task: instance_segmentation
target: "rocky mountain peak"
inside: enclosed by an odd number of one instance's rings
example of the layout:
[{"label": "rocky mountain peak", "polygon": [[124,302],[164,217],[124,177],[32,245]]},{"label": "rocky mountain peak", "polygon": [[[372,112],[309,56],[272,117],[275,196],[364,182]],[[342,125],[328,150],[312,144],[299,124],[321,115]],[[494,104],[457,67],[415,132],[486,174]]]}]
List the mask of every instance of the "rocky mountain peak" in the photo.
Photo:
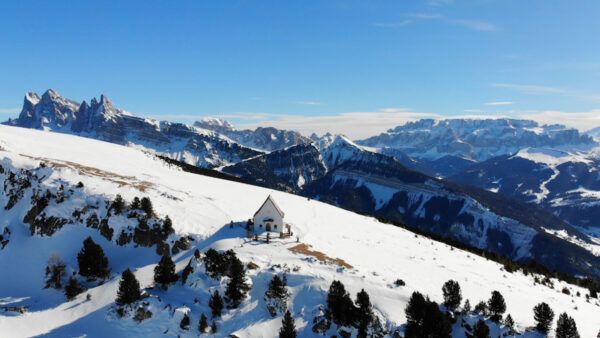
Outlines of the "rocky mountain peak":
[{"label": "rocky mountain peak", "polygon": [[38,104],[41,99],[40,95],[35,92],[28,92],[25,96],[24,101],[24,105],[26,105],[28,104],[32,106]]},{"label": "rocky mountain peak", "polygon": [[199,127],[205,129],[216,131],[231,131],[235,130],[234,126],[228,121],[220,118],[207,117],[199,121],[194,122],[194,126]]}]

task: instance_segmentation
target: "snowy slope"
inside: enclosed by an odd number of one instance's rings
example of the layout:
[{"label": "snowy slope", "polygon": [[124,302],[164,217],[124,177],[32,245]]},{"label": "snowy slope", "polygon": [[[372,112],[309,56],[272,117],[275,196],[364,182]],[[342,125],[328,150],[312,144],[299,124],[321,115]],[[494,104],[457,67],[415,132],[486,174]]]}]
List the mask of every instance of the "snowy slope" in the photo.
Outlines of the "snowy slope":
[{"label": "snowy slope", "polygon": [[[103,195],[111,200],[118,191],[127,200],[142,195],[151,197],[158,216],[170,215],[177,234],[191,234],[195,239],[191,249],[173,256],[180,271],[189,260],[195,248],[234,249],[244,263],[254,261],[260,268],[249,271],[254,287],[249,297],[238,310],[226,310],[224,317],[218,321],[220,337],[233,333],[240,337],[274,337],[282,317],[270,318],[261,297],[271,276],[288,266],[292,268],[288,275],[293,313],[301,336],[312,336],[311,326],[319,304],[326,304],[326,290],[333,279],[340,279],[353,296],[362,288],[368,292],[376,311],[392,331],[405,323],[404,309],[412,292],[417,290],[440,302],[442,298],[441,286],[448,278],[459,281],[465,298],[473,304],[488,298],[492,290],[499,290],[506,299],[508,310],[520,330],[533,325],[532,307],[544,300],[558,313],[566,311],[575,319],[582,337],[593,337],[600,328],[598,300],[585,301],[586,290],[569,285],[571,296],[561,293],[563,282],[554,281],[554,289],[533,284],[533,276],[507,273],[496,263],[424,238],[407,231],[322,203],[282,192],[181,172],[135,149],[75,136],[4,126],[0,126],[0,157],[5,168],[38,168],[40,161],[49,161],[52,174],[39,183],[45,187],[55,186],[59,181],[71,187],[81,180],[86,196]],[[0,313],[0,332],[11,337],[39,335],[95,337],[145,335],[154,336],[167,330],[169,336],[183,335],[195,336],[200,312],[209,313],[207,289],[219,288],[219,282],[198,277],[195,285],[176,286],[166,291],[151,289],[148,301],[154,317],[139,324],[130,319],[118,319],[112,311],[120,271],[130,266],[144,288],[151,284],[153,267],[160,257],[152,250],[130,246],[120,247],[100,236],[96,230],[76,224],[63,228],[51,237],[30,236],[28,227],[22,223],[23,204],[2,213],[0,227],[11,226],[10,242],[0,253],[0,267],[4,278],[0,278],[0,303],[30,305],[30,312],[19,316]],[[50,254],[58,252],[70,267],[76,268],[76,255],[84,238],[91,234],[104,248],[110,260],[114,278],[89,290],[91,300],[86,300],[84,293],[68,303],[58,291],[42,289],[43,268]],[[354,268],[342,268],[332,264],[323,264],[311,257],[289,251],[296,241],[266,244],[246,241],[242,228],[229,229],[229,221],[241,222],[252,216],[268,194],[272,194],[301,242],[331,257],[341,258]],[[193,330],[186,332],[178,328],[184,305],[190,309]],[[392,284],[399,277],[406,282],[406,287],[396,287]],[[146,182],[146,191],[140,191],[140,182]],[[464,337],[458,329],[453,336]],[[583,296],[573,296],[578,290]]]}]

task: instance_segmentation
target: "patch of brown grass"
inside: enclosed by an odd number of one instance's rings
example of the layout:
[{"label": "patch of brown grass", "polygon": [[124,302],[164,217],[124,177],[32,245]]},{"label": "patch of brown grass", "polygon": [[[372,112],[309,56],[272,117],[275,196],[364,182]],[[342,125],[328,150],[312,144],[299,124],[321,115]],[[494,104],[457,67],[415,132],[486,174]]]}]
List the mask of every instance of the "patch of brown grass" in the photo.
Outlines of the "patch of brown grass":
[{"label": "patch of brown grass", "polygon": [[76,170],[81,175],[99,177],[117,184],[120,186],[131,186],[143,192],[145,192],[148,188],[153,187],[153,184],[147,181],[141,181],[133,176],[126,176],[106,171],[93,167],[81,165],[81,164],[69,161],[61,161],[29,156],[28,155],[20,154],[23,156],[44,162],[49,165],[59,168],[70,168]]},{"label": "patch of brown grass", "polygon": [[338,258],[332,258],[321,252],[314,250],[309,249],[312,246],[302,243],[288,249],[291,250],[290,251],[303,254],[317,258],[320,261],[328,263],[332,263],[342,267],[346,267],[347,268],[352,269],[353,267],[342,259]]}]

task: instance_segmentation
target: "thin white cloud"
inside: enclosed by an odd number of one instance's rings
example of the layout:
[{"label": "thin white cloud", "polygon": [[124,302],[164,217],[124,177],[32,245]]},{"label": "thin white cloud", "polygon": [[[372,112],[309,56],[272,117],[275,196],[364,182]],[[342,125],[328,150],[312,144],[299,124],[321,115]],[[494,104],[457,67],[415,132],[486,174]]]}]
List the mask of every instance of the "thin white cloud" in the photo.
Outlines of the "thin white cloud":
[{"label": "thin white cloud", "polygon": [[0,108],[0,114],[14,114],[20,112],[21,109],[19,108]]},{"label": "thin white cloud", "polygon": [[462,19],[458,19],[454,20],[448,20],[449,23],[456,25],[462,26],[473,30],[482,31],[492,31],[496,30],[496,26],[493,24],[487,21],[482,20]]},{"label": "thin white cloud", "polygon": [[414,21],[412,20],[403,20],[403,21],[391,23],[373,23],[373,26],[387,28],[392,28],[404,26],[411,24]]},{"label": "thin white cloud", "polygon": [[203,118],[203,115],[195,114],[148,114],[148,115],[141,113],[143,114],[139,114],[139,116],[143,116],[154,119],[159,120],[166,120],[168,121],[180,119],[178,120],[197,120]]},{"label": "thin white cloud", "polygon": [[494,106],[501,105],[512,105],[516,103],[512,101],[496,101],[494,102],[489,102],[484,104],[487,105]]},{"label": "thin white cloud", "polygon": [[568,92],[568,90],[563,88],[552,87],[535,85],[511,84],[503,83],[493,83],[492,85],[493,87],[510,89],[525,93],[532,94],[564,94]]},{"label": "thin white cloud", "polygon": [[480,109],[465,109],[464,112],[471,113],[483,113],[484,111]]},{"label": "thin white cloud", "polygon": [[453,0],[430,0],[429,2],[428,0],[428,5],[431,6],[435,7],[439,7],[452,4],[455,1]]},{"label": "thin white cloud", "polygon": [[441,14],[437,13],[407,13],[409,14],[405,14],[405,16],[417,19],[426,20],[436,19],[440,19],[444,17]]},{"label": "thin white cloud", "polygon": [[436,119],[444,117],[438,114],[415,112],[405,108],[386,108],[377,111],[367,112],[348,112],[335,115],[324,116],[274,115],[271,119],[239,124],[239,128],[248,128],[252,129],[261,126],[270,126],[278,128],[298,131],[305,135],[309,135],[313,133],[320,135],[330,132],[336,134],[343,134],[353,139],[360,139],[379,134],[393,127],[424,118],[431,118]]},{"label": "thin white cloud", "polygon": [[492,31],[496,30],[496,26],[492,23],[484,20],[474,19],[459,19],[449,18],[437,13],[407,13],[403,15],[409,19],[397,22],[385,23],[375,23],[372,25],[379,27],[392,28],[405,26],[418,21],[431,20],[435,20],[443,23],[465,27],[477,31]]},{"label": "thin white cloud", "polygon": [[525,119],[531,119],[543,124],[559,124],[585,131],[600,126],[600,108],[585,112],[580,112],[548,111],[544,111],[536,113],[528,113],[520,114],[519,117]]},{"label": "thin white cloud", "polygon": [[296,104],[311,105],[321,105],[322,103],[323,102],[313,101],[296,101]]},{"label": "thin white cloud", "polygon": [[600,94],[590,93],[585,91],[566,88],[554,87],[535,85],[509,84],[503,83],[493,83],[491,86],[499,88],[505,88],[518,91],[524,93],[528,94],[541,95],[560,95],[582,99],[590,101],[596,101],[600,102]]}]

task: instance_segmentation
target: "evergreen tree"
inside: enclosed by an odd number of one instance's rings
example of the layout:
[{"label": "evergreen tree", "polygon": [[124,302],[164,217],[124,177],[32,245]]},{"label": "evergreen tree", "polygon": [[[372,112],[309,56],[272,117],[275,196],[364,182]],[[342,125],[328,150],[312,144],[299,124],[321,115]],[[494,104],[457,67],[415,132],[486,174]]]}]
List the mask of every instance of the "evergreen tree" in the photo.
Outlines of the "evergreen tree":
[{"label": "evergreen tree", "polygon": [[504,299],[500,292],[496,291],[493,291],[491,297],[488,301],[488,310],[490,314],[490,319],[498,323],[502,318],[503,315],[506,310],[506,304]]},{"label": "evergreen tree", "polygon": [[202,313],[199,324],[199,329],[200,333],[206,333],[207,329],[208,329],[208,324],[206,315],[203,313]]},{"label": "evergreen tree", "polygon": [[350,326],[354,324],[355,312],[355,308],[350,296],[346,291],[344,285],[339,281],[336,280],[331,283],[328,294],[328,306],[333,322],[342,326]]},{"label": "evergreen tree", "polygon": [[120,194],[117,194],[111,205],[111,209],[114,210],[115,214],[117,215],[121,214],[124,208],[125,208],[125,204],[124,200]]},{"label": "evergreen tree", "polygon": [[144,211],[145,211],[148,216],[153,215],[153,206],[151,200],[147,197],[143,197],[141,200],[140,208]]},{"label": "evergreen tree", "polygon": [[418,292],[413,292],[405,312],[407,320],[405,335],[406,338],[434,337],[439,338],[450,338],[452,327],[449,319],[439,308],[438,304],[425,298]]},{"label": "evergreen tree", "polygon": [[172,225],[172,221],[168,215],[167,215],[164,220],[163,223],[163,232],[166,234],[170,234],[174,232],[173,226]]},{"label": "evergreen tree", "polygon": [[116,303],[119,305],[131,304],[141,299],[141,294],[140,285],[135,276],[130,269],[126,269],[122,274],[117,293]]},{"label": "evergreen tree", "polygon": [[90,277],[105,278],[109,276],[108,264],[108,260],[101,246],[94,242],[92,238],[88,237],[83,243],[83,247],[77,256],[79,268],[79,274],[86,277]]},{"label": "evergreen tree", "polygon": [[356,317],[358,332],[357,338],[366,338],[367,336],[368,330],[371,325],[373,321],[374,316],[368,293],[363,289],[358,293],[357,292],[356,304],[358,308],[356,310]]},{"label": "evergreen tree", "polygon": [[180,323],[180,328],[184,330],[189,330],[190,324],[190,318],[187,313],[186,313],[182,319]]},{"label": "evergreen tree", "polygon": [[294,320],[289,310],[286,312],[282,321],[282,326],[279,332],[279,338],[296,338],[297,336]]},{"label": "evergreen tree", "polygon": [[168,253],[163,255],[157,266],[154,269],[154,279],[155,283],[162,285],[163,289],[168,289],[169,285],[176,282],[178,280],[178,276],[175,272],[175,265],[172,260]]},{"label": "evergreen tree", "polygon": [[222,276],[230,274],[230,266],[232,261],[237,258],[235,253],[232,249],[224,253],[220,253],[216,250],[211,248],[205,254],[203,258],[205,265],[205,269],[212,278],[218,278]]},{"label": "evergreen tree", "polygon": [[286,284],[278,275],[274,275],[272,279],[269,284],[269,287],[265,294],[268,298],[274,298],[282,300],[285,300],[287,297],[287,291]]},{"label": "evergreen tree", "polygon": [[231,262],[230,269],[230,280],[225,292],[225,296],[228,301],[231,302],[231,306],[234,308],[238,307],[246,296],[248,291],[250,290],[250,286],[247,282],[246,273],[243,265],[241,261],[236,257],[234,257]]},{"label": "evergreen tree", "polygon": [[219,317],[221,316],[224,305],[222,297],[220,295],[218,290],[216,290],[211,296],[209,300],[209,307],[211,308],[212,312],[212,317],[214,318]]},{"label": "evergreen tree", "polygon": [[513,319],[512,318],[510,314],[508,314],[505,319],[504,321],[504,325],[512,330],[514,330],[514,324],[515,324]]},{"label": "evergreen tree", "polygon": [[574,319],[567,315],[567,313],[563,313],[559,315],[559,316],[555,333],[556,333],[556,338],[579,338],[580,336],[577,329]]},{"label": "evergreen tree", "polygon": [[140,209],[140,207],[141,203],[139,198],[138,197],[134,197],[134,199],[132,201],[131,208],[134,209]]},{"label": "evergreen tree", "polygon": [[444,304],[449,310],[454,311],[459,307],[462,300],[461,289],[459,283],[453,280],[448,280],[443,286],[442,290],[444,298]]},{"label": "evergreen tree", "polygon": [[488,306],[484,301],[480,301],[475,307],[474,310],[478,313],[484,316],[486,316],[488,312]]},{"label": "evergreen tree", "polygon": [[548,334],[554,317],[554,313],[552,309],[546,303],[542,302],[535,306],[533,310],[534,312],[534,318],[536,322],[536,329],[545,334]]},{"label": "evergreen tree", "polygon": [[65,288],[65,294],[68,300],[72,300],[79,294],[86,290],[85,289],[84,287],[80,285],[77,279],[73,277],[71,277],[68,284]]},{"label": "evergreen tree", "polygon": [[217,334],[218,328],[216,323],[213,319],[211,326],[211,333],[215,334],[216,332]]},{"label": "evergreen tree", "polygon": [[471,310],[471,305],[469,300],[467,299],[464,304],[463,307],[463,312],[465,313],[469,313]]},{"label": "evergreen tree", "polygon": [[491,338],[490,335],[490,329],[486,323],[483,320],[479,319],[473,328],[473,333],[472,337],[475,338]]},{"label": "evergreen tree", "polygon": [[66,276],[66,264],[62,260],[58,254],[53,254],[48,261],[45,271],[46,279],[45,288],[50,288],[61,289],[63,285],[63,280]]}]

